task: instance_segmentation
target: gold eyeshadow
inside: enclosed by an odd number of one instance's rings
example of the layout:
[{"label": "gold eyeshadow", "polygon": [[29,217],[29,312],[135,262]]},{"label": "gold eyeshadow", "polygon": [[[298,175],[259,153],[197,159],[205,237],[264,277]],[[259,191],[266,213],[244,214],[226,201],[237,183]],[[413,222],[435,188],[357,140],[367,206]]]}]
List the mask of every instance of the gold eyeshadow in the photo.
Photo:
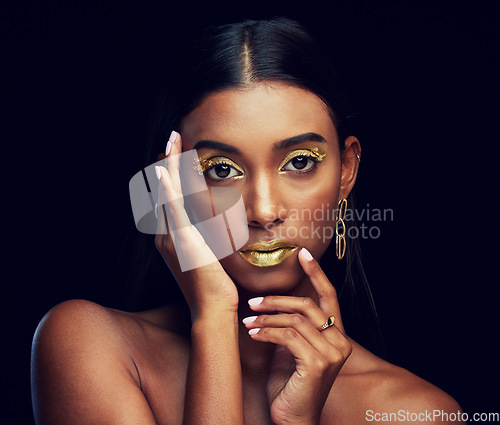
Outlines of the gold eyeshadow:
[{"label": "gold eyeshadow", "polygon": [[314,161],[318,163],[322,162],[326,155],[326,150],[322,147],[314,147],[310,149],[297,149],[292,151],[288,153],[280,164],[278,168],[278,173],[285,173],[288,171],[281,171],[289,161],[296,157],[303,157],[310,158]]},{"label": "gold eyeshadow", "polygon": [[[228,178],[231,179],[239,179],[244,177],[244,171],[240,166],[230,159],[224,156],[211,156],[214,154],[206,154],[195,160],[193,167],[196,172],[201,175],[205,174],[210,169],[218,165],[227,165],[232,167],[240,173],[240,175]],[[326,149],[322,147],[314,147],[310,149],[297,149],[288,153],[279,165],[278,172],[281,174],[288,172],[282,170],[289,161],[296,157],[304,157],[309,158],[318,164],[323,161],[326,155]]]},{"label": "gold eyeshadow", "polygon": [[244,171],[240,166],[230,159],[226,157],[222,156],[211,156],[208,153],[207,155],[200,157],[198,161],[196,161],[194,168],[201,176],[208,170],[218,165],[227,165],[232,167],[238,171],[242,175],[235,176],[228,179],[239,179],[243,177]]}]

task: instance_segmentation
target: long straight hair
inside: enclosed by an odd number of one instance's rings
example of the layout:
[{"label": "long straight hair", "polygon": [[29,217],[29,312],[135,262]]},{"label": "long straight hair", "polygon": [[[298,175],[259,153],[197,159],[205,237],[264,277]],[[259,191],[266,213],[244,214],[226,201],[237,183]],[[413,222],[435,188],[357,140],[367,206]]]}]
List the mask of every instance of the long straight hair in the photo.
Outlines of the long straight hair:
[{"label": "long straight hair", "polygon": [[[212,93],[233,89],[243,89],[264,81],[281,82],[301,88],[313,93],[324,102],[338,134],[340,151],[345,150],[344,139],[356,133],[357,113],[354,112],[351,100],[332,64],[331,58],[327,51],[321,48],[301,24],[287,18],[280,17],[269,20],[251,20],[208,28],[196,44],[175,60],[151,118],[151,128],[149,145],[144,162],[144,167],[159,159],[158,153],[162,152],[171,130],[180,128],[183,118]],[[348,240],[345,259],[340,262],[336,260],[332,242],[321,260],[321,264],[327,274],[336,285],[341,303],[343,318],[349,333],[355,335],[374,350],[385,356],[383,339],[375,305],[362,265],[359,238]],[[160,272],[152,275],[149,266],[160,257],[155,249],[151,238],[142,238],[142,244],[136,244],[134,281],[142,287],[148,279],[159,279]],[[349,209],[354,209],[354,192],[348,196]],[[356,226],[354,219],[355,214],[349,214],[347,226]],[[182,298],[177,291],[175,297]],[[150,246],[144,247],[144,241]],[[166,267],[160,273],[165,273]]]}]

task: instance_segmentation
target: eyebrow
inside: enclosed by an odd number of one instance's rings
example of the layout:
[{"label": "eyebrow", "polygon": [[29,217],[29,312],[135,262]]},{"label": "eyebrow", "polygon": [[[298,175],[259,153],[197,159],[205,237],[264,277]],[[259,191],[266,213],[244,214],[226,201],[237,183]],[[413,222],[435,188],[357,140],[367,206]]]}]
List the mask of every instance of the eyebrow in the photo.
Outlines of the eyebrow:
[{"label": "eyebrow", "polygon": [[273,150],[280,150],[284,149],[306,142],[311,141],[316,142],[327,143],[326,139],[321,135],[316,133],[310,132],[311,133],[306,133],[288,138],[274,144],[273,146]]},{"label": "eyebrow", "polygon": [[193,149],[200,149],[204,148],[224,151],[228,153],[239,154],[241,154],[240,150],[236,148],[233,146],[223,143],[210,140],[200,140],[194,145]]},{"label": "eyebrow", "polygon": [[[326,139],[318,133],[310,132],[299,135],[290,137],[280,141],[273,144],[273,151],[281,150],[306,142],[310,141],[323,143],[327,143]],[[241,154],[241,151],[237,148],[233,146],[223,143],[215,141],[209,140],[201,140],[196,142],[193,149],[200,149],[204,148],[224,151],[228,153],[237,154]]]}]

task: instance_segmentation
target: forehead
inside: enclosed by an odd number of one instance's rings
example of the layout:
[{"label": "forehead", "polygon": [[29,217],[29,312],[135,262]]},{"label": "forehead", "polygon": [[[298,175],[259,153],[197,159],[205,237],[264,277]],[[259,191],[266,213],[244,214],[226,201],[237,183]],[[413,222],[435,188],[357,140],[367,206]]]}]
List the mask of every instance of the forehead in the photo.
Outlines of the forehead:
[{"label": "forehead", "polygon": [[264,149],[271,144],[289,137],[310,132],[314,132],[323,136],[330,145],[338,146],[337,134],[326,106],[315,94],[306,90],[296,87],[279,83],[266,83],[258,83],[250,88],[228,90],[211,94],[182,121],[181,131],[185,150],[192,149],[197,140],[206,139],[214,140],[244,148],[251,141],[251,146]]}]

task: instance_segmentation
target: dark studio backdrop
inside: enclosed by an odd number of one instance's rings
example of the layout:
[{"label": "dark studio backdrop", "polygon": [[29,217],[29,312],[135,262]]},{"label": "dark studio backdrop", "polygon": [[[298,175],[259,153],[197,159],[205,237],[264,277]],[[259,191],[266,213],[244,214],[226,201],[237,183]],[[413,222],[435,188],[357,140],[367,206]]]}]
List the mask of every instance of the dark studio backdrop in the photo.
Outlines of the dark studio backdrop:
[{"label": "dark studio backdrop", "polygon": [[[248,18],[269,18],[280,14],[302,21],[329,49],[360,116],[359,138],[363,149],[357,188],[358,208],[371,211],[390,209],[392,220],[364,223],[378,227],[377,238],[361,239],[365,268],[374,295],[386,341],[388,360],[413,372],[450,393],[468,414],[500,411],[499,394],[497,291],[496,187],[495,146],[499,141],[494,128],[497,86],[498,17],[491,2],[441,1],[334,1],[323,4],[310,2],[294,7],[287,1],[225,9],[213,3],[170,5],[118,2],[19,2],[3,8],[1,31],[6,135],[2,143],[9,184],[5,184],[5,237],[4,274],[3,399],[12,416],[8,423],[32,424],[29,379],[30,345],[37,323],[52,306],[67,299],[82,298],[123,309],[127,301],[127,279],[135,232],[128,192],[128,180],[142,167],[149,117],[167,68],[174,67],[180,51],[201,27]],[[154,307],[169,293],[172,282],[158,282],[157,274],[148,296],[140,298],[141,307]]]}]

